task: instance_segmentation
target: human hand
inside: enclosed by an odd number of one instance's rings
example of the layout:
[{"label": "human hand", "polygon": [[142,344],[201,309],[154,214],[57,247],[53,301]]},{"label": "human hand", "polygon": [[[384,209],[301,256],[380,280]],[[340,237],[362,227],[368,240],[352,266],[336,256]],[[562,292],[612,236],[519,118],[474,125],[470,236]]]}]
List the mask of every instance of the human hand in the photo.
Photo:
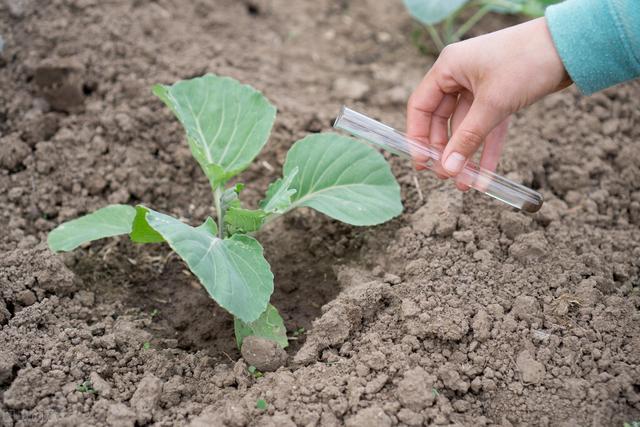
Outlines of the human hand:
[{"label": "human hand", "polygon": [[[456,176],[463,168],[467,160],[484,144],[481,155],[480,166],[491,171],[495,171],[501,154],[510,115],[549,94],[569,86],[571,82],[553,43],[545,18],[540,18],[525,23],[447,46],[411,96],[407,108],[407,135],[444,151],[440,163],[434,166],[435,172],[443,179]],[[458,189],[467,190],[468,186],[457,182]],[[449,124],[452,134],[449,140]]]}]

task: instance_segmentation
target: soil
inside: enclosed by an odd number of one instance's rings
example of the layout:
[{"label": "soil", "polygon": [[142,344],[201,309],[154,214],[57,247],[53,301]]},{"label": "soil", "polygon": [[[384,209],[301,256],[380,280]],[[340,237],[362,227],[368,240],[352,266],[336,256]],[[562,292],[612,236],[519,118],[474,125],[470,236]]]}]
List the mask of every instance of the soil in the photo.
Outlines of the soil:
[{"label": "soil", "polygon": [[[59,223],[110,203],[143,203],[196,224],[211,213],[211,197],[204,177],[190,155],[179,124],[150,92],[149,86],[212,72],[230,76],[261,89],[280,109],[271,140],[259,160],[242,175],[249,203],[255,205],[280,170],[288,146],[308,133],[329,130],[341,104],[349,104],[402,129],[406,98],[433,61],[411,44],[412,23],[399,1],[194,0],[190,1],[5,0],[0,6],[0,184],[0,416],[1,426],[141,425],[242,426],[325,426],[466,425],[617,426],[640,418],[640,84],[631,83],[585,98],[571,87],[516,115],[499,171],[542,192],[547,202],[535,216],[515,212],[477,193],[459,193],[450,184],[411,170],[405,162],[394,158],[391,164],[402,187],[405,214],[385,225],[366,229],[342,225],[307,209],[270,224],[259,236],[277,279],[273,302],[282,312],[291,335],[304,329],[288,349],[288,365],[262,376],[251,374],[233,340],[231,317],[214,304],[180,260],[161,245],[137,246],[122,238],[100,241],[63,256],[48,252],[45,234]],[[493,17],[475,31],[489,31],[515,22]]]}]

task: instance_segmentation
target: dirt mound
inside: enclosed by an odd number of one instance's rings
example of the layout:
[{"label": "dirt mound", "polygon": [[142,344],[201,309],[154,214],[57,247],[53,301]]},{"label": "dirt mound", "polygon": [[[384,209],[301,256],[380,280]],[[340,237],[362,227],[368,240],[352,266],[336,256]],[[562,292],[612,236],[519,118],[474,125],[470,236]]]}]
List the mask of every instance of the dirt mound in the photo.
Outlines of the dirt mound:
[{"label": "dirt mound", "polygon": [[[207,182],[190,155],[179,125],[149,91],[150,85],[212,72],[235,77],[264,91],[280,110],[272,138],[261,158],[242,175],[249,201],[255,205],[271,181],[278,177],[287,147],[307,133],[328,130],[340,104],[349,103],[401,129],[406,99],[434,58],[420,56],[410,42],[411,22],[400,2],[344,1],[287,2],[283,0],[203,2],[61,0],[43,3],[9,0],[0,3],[0,88],[0,316],[0,425],[189,425],[254,426],[585,425],[617,426],[640,418],[640,125],[640,85],[634,82],[584,99],[571,89],[550,97],[515,117],[500,170],[507,176],[541,191],[546,199],[543,209],[532,217],[513,211],[477,193],[456,193],[448,183],[411,171],[403,160],[391,160],[405,199],[405,214],[387,225],[366,229],[344,226],[311,211],[301,211],[270,224],[259,236],[277,280],[273,303],[281,310],[292,339],[286,366],[262,375],[250,370],[234,343],[231,317],[214,304],[183,264],[160,245],[137,246],[123,239],[104,240],[62,257],[47,252],[46,233],[59,223],[110,203],[144,203],[197,224],[213,212]],[[483,31],[506,25],[503,17],[485,21]]]}]

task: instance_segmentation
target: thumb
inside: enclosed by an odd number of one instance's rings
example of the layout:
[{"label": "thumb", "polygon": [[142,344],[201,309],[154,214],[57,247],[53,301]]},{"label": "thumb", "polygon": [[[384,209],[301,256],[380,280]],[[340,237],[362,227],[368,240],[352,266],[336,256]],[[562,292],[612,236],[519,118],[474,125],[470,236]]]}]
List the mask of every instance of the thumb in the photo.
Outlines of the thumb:
[{"label": "thumb", "polygon": [[476,99],[472,104],[468,112],[458,127],[453,133],[443,152],[441,162],[444,168],[449,175],[454,176],[460,173],[468,159],[479,149],[488,135],[504,118],[498,111]]}]

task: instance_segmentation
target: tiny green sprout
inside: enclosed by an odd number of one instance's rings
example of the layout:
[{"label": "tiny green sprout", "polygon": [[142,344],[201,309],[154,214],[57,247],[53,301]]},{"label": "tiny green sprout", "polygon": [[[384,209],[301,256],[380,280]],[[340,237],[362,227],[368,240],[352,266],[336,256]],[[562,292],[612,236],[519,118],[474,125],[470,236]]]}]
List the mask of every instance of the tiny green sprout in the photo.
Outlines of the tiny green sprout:
[{"label": "tiny green sprout", "polygon": [[[294,143],[288,152],[282,168],[283,176],[270,184],[263,199],[254,210],[242,204],[243,184],[230,184],[231,180],[251,165],[268,140],[276,115],[276,109],[262,93],[231,78],[208,74],[201,77],[176,82],[172,85],[155,85],[152,91],[174,114],[184,128],[191,153],[207,178],[212,192],[215,218],[208,217],[199,226],[192,226],[172,216],[155,211],[145,206],[111,205],[60,225],[48,234],[48,246],[55,252],[72,250],[90,241],[127,234],[133,242],[142,244],[165,243],[180,257],[210,295],[219,305],[233,315],[236,340],[239,348],[246,336],[256,336],[272,340],[284,349],[289,344],[283,320],[278,311],[269,301],[274,288],[274,276],[255,235],[263,225],[297,208],[305,207],[314,209],[334,219],[356,226],[372,226],[388,221],[402,212],[400,189],[384,157],[374,149],[349,138],[333,133],[312,134]],[[180,211],[183,206],[175,206],[173,210]]]},{"label": "tiny green sprout", "polygon": [[76,390],[79,392],[83,393],[96,394],[97,392],[93,387],[90,381],[88,380],[87,380],[76,386]]},{"label": "tiny green sprout", "polygon": [[256,408],[260,410],[266,410],[268,405],[267,406],[267,402],[263,399],[258,399],[256,402]]},{"label": "tiny green sprout", "polygon": [[640,427],[640,420],[635,420],[637,421],[624,422],[623,427]]},{"label": "tiny green sprout", "polygon": [[440,393],[439,392],[436,388],[432,388],[432,392],[434,397],[436,398],[438,397]]},{"label": "tiny green sprout", "polygon": [[260,378],[264,376],[265,375],[254,366],[249,366],[248,369],[249,373],[256,379]]},{"label": "tiny green sprout", "polygon": [[151,319],[152,319],[157,316],[160,312],[161,311],[156,308],[154,308],[150,314]]},{"label": "tiny green sprout", "polygon": [[293,333],[294,336],[297,337],[305,333],[305,328],[303,327],[298,327]]},{"label": "tiny green sprout", "polygon": [[146,350],[147,350],[151,349],[151,345],[150,342],[144,342],[143,345],[143,349]]}]

